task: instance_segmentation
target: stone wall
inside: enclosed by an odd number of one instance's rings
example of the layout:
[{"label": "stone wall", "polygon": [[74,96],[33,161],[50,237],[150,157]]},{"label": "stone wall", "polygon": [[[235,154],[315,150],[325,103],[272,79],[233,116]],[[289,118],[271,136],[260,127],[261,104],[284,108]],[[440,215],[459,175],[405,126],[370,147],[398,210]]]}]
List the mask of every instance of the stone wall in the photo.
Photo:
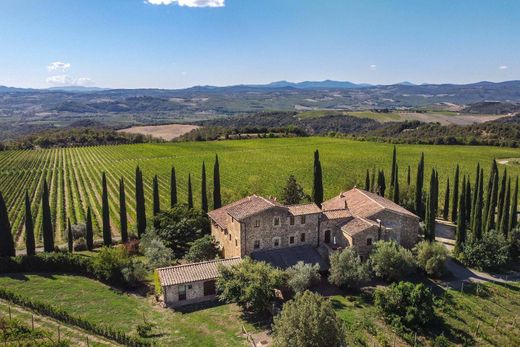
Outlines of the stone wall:
[{"label": "stone wall", "polygon": [[190,304],[203,302],[208,301],[216,300],[217,299],[215,295],[204,296],[204,281],[186,283],[186,300],[179,301],[179,285],[175,285],[163,287],[164,301],[167,306],[172,307],[177,307]]},{"label": "stone wall", "polygon": [[419,225],[419,219],[414,217],[391,212],[392,211],[382,211],[371,218],[372,220],[381,219],[383,227],[391,230],[387,230],[385,239],[393,239],[404,247],[410,249],[414,247],[418,241]]}]

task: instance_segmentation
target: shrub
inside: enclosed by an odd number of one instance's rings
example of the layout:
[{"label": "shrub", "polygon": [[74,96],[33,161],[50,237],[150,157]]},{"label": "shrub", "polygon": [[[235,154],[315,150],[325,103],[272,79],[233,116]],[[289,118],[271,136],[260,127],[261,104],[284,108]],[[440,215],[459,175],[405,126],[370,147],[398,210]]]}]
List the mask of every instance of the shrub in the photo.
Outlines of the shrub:
[{"label": "shrub", "polygon": [[288,302],[284,305],[281,314],[274,319],[273,331],[274,335],[273,345],[279,347],[337,347],[344,346],[345,342],[345,332],[343,322],[336,314],[331,302],[320,295],[307,291],[296,295],[295,299]]},{"label": "shrub", "polygon": [[219,252],[218,243],[212,235],[206,235],[201,238],[194,241],[185,257],[187,261],[192,262],[199,262],[204,261],[211,260],[216,258]]},{"label": "shrub", "polygon": [[433,296],[430,290],[422,284],[415,285],[409,282],[401,282],[393,284],[386,288],[377,288],[375,294],[375,304],[386,320],[396,326],[402,325],[411,329],[422,328],[426,327],[433,319],[434,305]]},{"label": "shrub", "polygon": [[509,244],[502,234],[492,230],[483,235],[481,240],[469,241],[464,244],[462,251],[459,255],[459,260],[468,267],[472,267],[481,270],[497,270],[507,265],[510,261]]},{"label": "shrub", "polygon": [[123,244],[128,255],[131,256],[139,254],[140,248],[140,241],[137,239],[133,239]]},{"label": "shrub", "polygon": [[518,261],[520,257],[520,228],[515,228],[510,231],[509,235],[510,251],[511,259],[514,261]]},{"label": "shrub", "polygon": [[320,280],[319,268],[320,270],[319,264],[305,264],[300,261],[295,265],[291,267],[286,270],[287,278],[287,284],[295,293],[302,292],[311,287],[312,284]]},{"label": "shrub", "polygon": [[396,281],[407,275],[413,270],[415,266],[412,253],[408,250],[399,245],[394,241],[379,241],[374,244],[373,252],[370,257],[371,266],[376,275],[377,276],[387,281]]},{"label": "shrub", "polygon": [[345,248],[344,250],[332,253],[330,256],[330,269],[329,282],[339,287],[352,289],[357,288],[364,282],[368,281],[370,279],[369,268],[366,263],[363,263],[361,259],[356,252],[356,251],[350,248]]},{"label": "shrub", "polygon": [[125,282],[128,284],[133,286],[144,280],[147,276],[148,270],[145,263],[141,260],[134,257],[135,258],[130,258],[127,264],[121,268],[121,273]]},{"label": "shrub", "polygon": [[283,284],[284,274],[281,270],[276,269],[264,262],[256,262],[246,257],[240,264],[230,267],[219,266],[219,275],[216,284],[220,300],[230,303],[235,303],[242,307],[242,309],[251,311],[253,313],[266,313],[270,304],[275,298],[275,289],[281,288]]},{"label": "shrub", "polygon": [[42,253],[32,256],[20,256],[9,258],[0,258],[0,274],[10,273],[31,272],[52,272],[71,273],[88,276],[91,274],[91,262],[90,258],[68,253]]},{"label": "shrub", "polygon": [[93,259],[92,262],[92,269],[97,278],[109,282],[124,283],[125,281],[121,270],[129,264],[129,257],[124,248],[120,247],[115,248],[103,247]]},{"label": "shrub", "polygon": [[147,231],[143,236],[140,243],[140,248],[142,253],[146,258],[148,262],[149,267],[152,268],[164,267],[170,265],[173,260],[173,251],[165,246],[163,242],[160,238],[156,233],[153,228]]},{"label": "shrub", "polygon": [[445,246],[439,243],[434,242],[422,241],[416,246],[417,256],[417,262],[418,266],[424,270],[429,276],[440,277],[442,276],[445,270],[445,263],[447,259],[448,252]]},{"label": "shrub", "polygon": [[152,324],[145,322],[146,323],[138,324],[136,329],[139,336],[145,338],[149,337],[151,333],[153,327]]}]

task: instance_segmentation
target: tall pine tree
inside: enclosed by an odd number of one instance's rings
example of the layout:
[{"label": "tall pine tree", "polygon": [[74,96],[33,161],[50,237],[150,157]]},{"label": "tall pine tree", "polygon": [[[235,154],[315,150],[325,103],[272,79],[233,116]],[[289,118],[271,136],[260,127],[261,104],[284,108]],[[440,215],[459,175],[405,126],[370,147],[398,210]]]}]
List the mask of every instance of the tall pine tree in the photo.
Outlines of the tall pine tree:
[{"label": "tall pine tree", "polygon": [[68,218],[67,223],[67,237],[68,251],[69,253],[73,253],[73,236],[72,229],[71,225],[70,218]]},{"label": "tall pine tree", "polygon": [[43,184],[42,201],[42,232],[44,247],[44,252],[54,252],[54,231],[52,222],[51,211],[49,201],[49,193],[47,183],[45,179]]},{"label": "tall pine tree", "polygon": [[32,215],[31,206],[29,196],[26,190],[25,197],[25,233],[26,255],[36,255],[36,250],[34,230],[34,223]]},{"label": "tall pine tree", "polygon": [[432,170],[429,189],[427,199],[426,209],[425,214],[425,239],[431,242],[435,241],[435,214],[436,216],[435,209],[435,195],[436,175],[435,170]]},{"label": "tall pine tree", "polygon": [[153,215],[154,217],[158,215],[161,211],[160,203],[159,184],[157,175],[156,174],[153,178],[152,184],[153,190]]},{"label": "tall pine tree", "polygon": [[473,192],[475,193],[472,196],[472,200],[471,207],[472,205],[471,211],[470,226],[472,226],[473,228],[475,216],[475,209],[477,201],[478,195],[478,190],[480,171],[480,165],[481,164],[477,163],[476,175]]},{"label": "tall pine tree", "polygon": [[400,194],[398,169],[398,166],[396,165],[395,169],[393,187],[393,201],[398,204],[399,204],[400,200]]},{"label": "tall pine tree", "polygon": [[497,223],[501,223],[502,218],[502,214],[505,201],[506,190],[507,182],[507,170],[508,169],[504,168],[503,175],[500,184],[500,188],[498,197],[497,212]]},{"label": "tall pine tree", "polygon": [[193,202],[193,195],[191,179],[191,174],[189,174],[188,179],[188,208],[192,209],[194,207]]},{"label": "tall pine tree", "polygon": [[391,177],[391,187],[393,187],[395,181],[397,166],[397,158],[396,147],[394,144],[392,158]]},{"label": "tall pine tree", "polygon": [[474,208],[474,214],[473,212],[474,217],[472,226],[473,234],[473,240],[479,241],[482,237],[483,225],[483,193],[484,188],[483,183],[484,178],[483,177],[483,169],[480,169],[479,180],[478,184],[476,188],[475,195],[477,197]]},{"label": "tall pine tree", "polygon": [[215,158],[213,177],[213,208],[216,209],[222,207],[221,189],[220,180],[220,171],[218,155],[216,155]]},{"label": "tall pine tree", "polygon": [[511,188],[511,181],[509,177],[505,193],[504,202],[502,208],[500,224],[500,228],[499,229],[506,239],[508,238],[509,232],[510,219],[509,216],[510,210]]},{"label": "tall pine tree", "polygon": [[485,231],[488,232],[492,230],[495,230],[496,226],[495,219],[495,215],[498,193],[498,178],[497,180],[498,175],[499,174],[495,173],[492,182],[490,194],[490,198],[489,207],[487,211],[487,214],[485,227]]},{"label": "tall pine tree", "polygon": [[322,169],[318,150],[315,150],[314,155],[313,179],[312,199],[314,203],[321,207],[323,200],[323,188]]},{"label": "tall pine tree", "polygon": [[457,165],[454,178],[453,193],[452,206],[451,217],[451,221],[455,223],[458,219],[458,215],[459,195],[459,178],[460,172],[459,165]]},{"label": "tall pine tree", "polygon": [[102,225],[103,241],[105,246],[110,246],[112,242],[111,230],[110,221],[109,204],[108,197],[108,192],[106,176],[105,171],[102,174]]},{"label": "tall pine tree", "polygon": [[208,212],[208,205],[207,192],[206,173],[205,165],[204,160],[202,165],[201,182],[201,207],[202,211],[207,212]]},{"label": "tall pine tree", "polygon": [[491,205],[491,203],[493,192],[492,193],[493,183],[496,175],[498,175],[498,168],[495,160],[493,160],[489,178],[487,183],[486,190],[486,195],[483,207],[483,217],[482,219],[483,231],[486,231],[487,219]]},{"label": "tall pine tree", "polygon": [[518,175],[515,180],[515,187],[513,191],[511,205],[510,215],[509,230],[513,230],[517,225],[517,217],[518,197],[518,189],[519,191],[518,182]]},{"label": "tall pine tree", "polygon": [[384,172],[384,170],[380,170],[378,174],[377,189],[377,194],[383,197],[385,196],[386,186],[386,180]]},{"label": "tall pine tree", "polygon": [[127,218],[126,197],[125,186],[123,177],[120,178],[119,185],[119,198],[120,208],[119,212],[120,216],[120,226],[121,241],[124,243],[128,242],[128,222]]},{"label": "tall pine tree", "polygon": [[466,212],[465,210],[466,221],[466,225],[467,227],[471,225],[470,222],[471,216],[472,200],[471,196],[472,196],[471,186],[469,174],[468,177],[466,181],[466,189],[465,193],[466,199],[465,206]]},{"label": "tall pine tree", "polygon": [[370,191],[370,176],[369,169],[367,169],[366,174],[365,181],[365,185],[364,189],[367,191]]},{"label": "tall pine tree", "polygon": [[94,247],[93,232],[92,215],[90,205],[87,210],[86,225],[86,244],[88,251],[92,251]]},{"label": "tall pine tree", "polygon": [[0,257],[10,257],[15,256],[15,246],[13,238],[12,233],[11,225],[9,220],[8,211],[2,194],[0,191]]},{"label": "tall pine tree", "polygon": [[135,188],[136,198],[135,197],[136,205],[136,226],[139,239],[145,233],[146,229],[146,213],[145,204],[144,189],[142,173],[138,165],[136,171],[135,180],[136,180],[135,184]]},{"label": "tall pine tree", "polygon": [[[460,197],[458,203],[457,223],[456,232],[456,241],[454,250],[455,254],[459,254],[463,249],[463,247],[466,241],[466,214],[465,216],[466,210],[465,205],[466,201],[466,197],[465,195],[466,189],[461,189]],[[464,175],[462,182],[462,187],[466,187],[466,179]]]},{"label": "tall pine tree", "polygon": [[449,178],[448,176],[447,182],[444,199],[443,214],[443,218],[444,220],[448,220],[449,215],[450,203],[450,183]]},{"label": "tall pine tree", "polygon": [[415,204],[415,211],[420,218],[424,219],[425,215],[423,197],[424,175],[424,153],[422,153],[421,158],[419,162],[418,167],[416,179]]},{"label": "tall pine tree", "polygon": [[409,187],[411,183],[411,172],[410,165],[408,165],[407,170],[407,186]]},{"label": "tall pine tree", "polygon": [[176,173],[175,168],[172,164],[170,179],[170,207],[172,208],[176,205],[177,205],[178,200],[177,195],[177,188]]}]

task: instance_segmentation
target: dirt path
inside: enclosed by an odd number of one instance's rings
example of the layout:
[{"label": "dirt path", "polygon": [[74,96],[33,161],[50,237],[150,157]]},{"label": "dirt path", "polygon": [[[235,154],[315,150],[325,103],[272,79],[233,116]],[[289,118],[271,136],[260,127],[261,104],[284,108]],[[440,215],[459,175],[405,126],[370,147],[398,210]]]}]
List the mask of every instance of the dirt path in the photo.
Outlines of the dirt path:
[{"label": "dirt path", "polygon": [[118,130],[118,132],[122,132],[126,133],[137,134],[149,135],[156,138],[160,138],[169,141],[173,139],[177,138],[195,129],[200,127],[195,125],[179,124],[169,124],[167,125],[143,126],[135,126],[130,128]]},{"label": "dirt path", "polygon": [[61,340],[69,340],[73,346],[87,346],[87,337],[88,339],[88,346],[92,346],[93,343],[97,346],[120,346],[120,345],[97,335],[94,335],[76,327],[66,325],[49,317],[40,315],[22,307],[12,304],[7,301],[0,299],[0,314],[7,315],[9,306],[11,309],[11,316],[15,319],[17,319],[27,326],[31,327],[31,316],[34,315],[34,326],[52,334],[53,339],[57,340],[58,328],[59,328]]}]

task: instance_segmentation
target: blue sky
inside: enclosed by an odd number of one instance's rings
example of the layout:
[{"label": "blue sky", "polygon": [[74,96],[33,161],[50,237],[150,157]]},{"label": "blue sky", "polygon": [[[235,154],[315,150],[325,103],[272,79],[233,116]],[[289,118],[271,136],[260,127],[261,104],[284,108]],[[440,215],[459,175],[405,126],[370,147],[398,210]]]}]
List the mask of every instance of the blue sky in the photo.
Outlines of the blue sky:
[{"label": "blue sky", "polygon": [[464,83],[485,80],[498,81],[520,79],[520,1],[513,0],[204,0],[0,0],[0,85],[43,88],[58,85],[89,85],[130,88],[143,87],[178,88],[196,85],[225,85],[245,83],[263,83],[280,80],[300,81],[328,79],[387,84],[406,80],[418,83]]}]

